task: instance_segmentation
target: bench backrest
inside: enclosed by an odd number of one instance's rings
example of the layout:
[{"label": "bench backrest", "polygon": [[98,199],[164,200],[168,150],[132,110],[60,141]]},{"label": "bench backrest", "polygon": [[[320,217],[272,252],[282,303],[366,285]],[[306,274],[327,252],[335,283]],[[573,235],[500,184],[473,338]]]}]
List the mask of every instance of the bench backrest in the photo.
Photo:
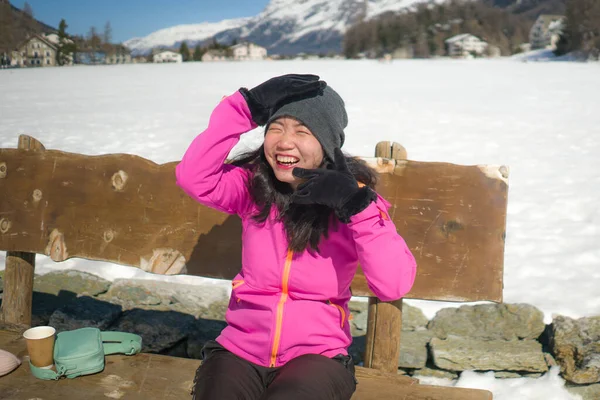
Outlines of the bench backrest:
[{"label": "bench backrest", "polygon": [[[238,217],[224,214],[198,204],[184,193],[175,183],[175,162],[160,165],[135,155],[117,154],[90,156],[46,149],[34,139],[23,135],[19,140],[38,150],[0,149],[0,250],[46,254],[57,262],[73,257],[100,260],[138,267],[150,272],[172,274],[182,273],[213,278],[232,279],[241,266],[241,224]],[[392,204],[390,215],[417,259],[418,274],[414,288],[406,297],[431,300],[464,301],[502,301],[503,260],[508,186],[506,168],[494,166],[471,166],[381,158],[367,158],[368,162],[380,171],[381,177],[377,190]],[[352,293],[357,296],[373,296],[360,269],[352,283]]]}]

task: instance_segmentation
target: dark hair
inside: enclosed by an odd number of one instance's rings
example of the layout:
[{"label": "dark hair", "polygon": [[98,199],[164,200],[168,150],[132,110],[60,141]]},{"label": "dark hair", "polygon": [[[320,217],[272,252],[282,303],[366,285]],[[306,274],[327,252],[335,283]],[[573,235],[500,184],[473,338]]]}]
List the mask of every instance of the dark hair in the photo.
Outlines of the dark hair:
[{"label": "dark hair", "polygon": [[[308,248],[311,251],[319,252],[318,246],[322,237],[328,238],[328,232],[331,222],[337,223],[330,208],[322,205],[301,205],[290,202],[293,190],[289,184],[277,180],[271,167],[265,157],[263,144],[258,149],[244,153],[234,158],[231,164],[252,170],[251,178],[248,182],[248,188],[251,196],[260,211],[252,217],[256,222],[265,223],[274,205],[277,209],[279,219],[283,222],[290,249],[296,252],[301,252]],[[346,161],[350,171],[358,181],[374,189],[377,182],[378,174],[362,160],[354,157],[346,156]],[[327,167],[327,161],[321,167]]]}]

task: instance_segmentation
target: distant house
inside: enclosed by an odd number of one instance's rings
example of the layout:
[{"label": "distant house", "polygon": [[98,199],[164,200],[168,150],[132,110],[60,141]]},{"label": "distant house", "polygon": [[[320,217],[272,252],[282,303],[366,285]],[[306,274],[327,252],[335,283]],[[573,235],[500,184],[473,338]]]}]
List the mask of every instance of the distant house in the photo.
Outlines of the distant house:
[{"label": "distant house", "polygon": [[233,59],[238,61],[259,60],[264,60],[267,56],[267,52],[266,48],[257,45],[253,43],[247,42],[243,42],[230,47],[233,55]]},{"label": "distant house", "polygon": [[113,48],[106,52],[106,58],[105,62],[108,64],[118,64],[131,63],[132,61],[131,51],[123,45],[116,45],[111,47]]},{"label": "distant house", "polygon": [[16,50],[11,52],[11,66],[30,67],[35,67],[56,66],[56,60],[57,46],[42,35],[35,35],[28,38],[19,45]]},{"label": "distant house", "polygon": [[222,50],[209,50],[203,54],[201,60],[204,62],[219,61],[223,61],[227,60],[227,58],[226,51]]},{"label": "distant house", "polygon": [[561,33],[564,27],[565,16],[544,14],[539,16],[530,31],[529,38],[531,49],[545,49],[543,48],[555,49]]},{"label": "distant house", "polygon": [[488,43],[471,34],[465,33],[467,34],[460,34],[449,38],[445,40],[447,48],[448,54],[451,57],[468,57],[474,55],[483,55],[488,46]]},{"label": "distant house", "polygon": [[167,50],[160,50],[153,54],[153,63],[182,63],[183,61],[182,55],[173,51]]},{"label": "distant house", "polygon": [[138,63],[147,63],[148,61],[147,57],[143,55],[138,55],[133,57],[132,58],[132,62],[137,64]]},{"label": "distant house", "polygon": [[106,64],[106,53],[102,51],[97,51],[92,50],[88,51],[82,51],[75,53],[75,62],[78,64],[93,65]]}]

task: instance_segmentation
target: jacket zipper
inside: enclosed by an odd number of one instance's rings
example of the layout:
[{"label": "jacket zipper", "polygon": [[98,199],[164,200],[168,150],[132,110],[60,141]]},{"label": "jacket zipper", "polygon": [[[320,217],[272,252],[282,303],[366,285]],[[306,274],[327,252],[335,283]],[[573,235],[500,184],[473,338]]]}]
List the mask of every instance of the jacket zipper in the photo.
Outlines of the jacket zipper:
[{"label": "jacket zipper", "polygon": [[275,367],[281,337],[281,333],[283,314],[284,305],[288,298],[288,285],[289,277],[293,255],[293,250],[288,250],[282,278],[282,293],[277,308],[277,315],[275,333],[271,350],[270,367]]}]

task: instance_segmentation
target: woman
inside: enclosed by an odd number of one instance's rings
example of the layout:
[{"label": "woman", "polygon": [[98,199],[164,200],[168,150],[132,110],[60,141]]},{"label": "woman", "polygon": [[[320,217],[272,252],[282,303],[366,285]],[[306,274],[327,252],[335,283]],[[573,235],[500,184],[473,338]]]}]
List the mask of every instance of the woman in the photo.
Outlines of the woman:
[{"label": "woman", "polygon": [[[193,399],[350,399],[356,387],[353,362],[347,350],[352,340],[348,319],[351,282],[359,261],[371,290],[384,302],[399,299],[411,289],[416,271],[415,260],[387,214],[389,204],[374,191],[376,173],[363,162],[343,155],[344,131],[348,121],[343,99],[315,75],[286,75],[271,79],[250,90],[243,88],[222,100],[211,115],[208,128],[194,139],[176,170],[178,185],[200,203],[226,213],[239,215],[242,220],[242,269],[233,281],[233,290],[226,315],[227,325],[216,340],[207,343],[203,350],[203,362],[195,375]],[[233,163],[224,162],[242,134],[261,125],[266,125],[264,142],[261,147]]]}]

